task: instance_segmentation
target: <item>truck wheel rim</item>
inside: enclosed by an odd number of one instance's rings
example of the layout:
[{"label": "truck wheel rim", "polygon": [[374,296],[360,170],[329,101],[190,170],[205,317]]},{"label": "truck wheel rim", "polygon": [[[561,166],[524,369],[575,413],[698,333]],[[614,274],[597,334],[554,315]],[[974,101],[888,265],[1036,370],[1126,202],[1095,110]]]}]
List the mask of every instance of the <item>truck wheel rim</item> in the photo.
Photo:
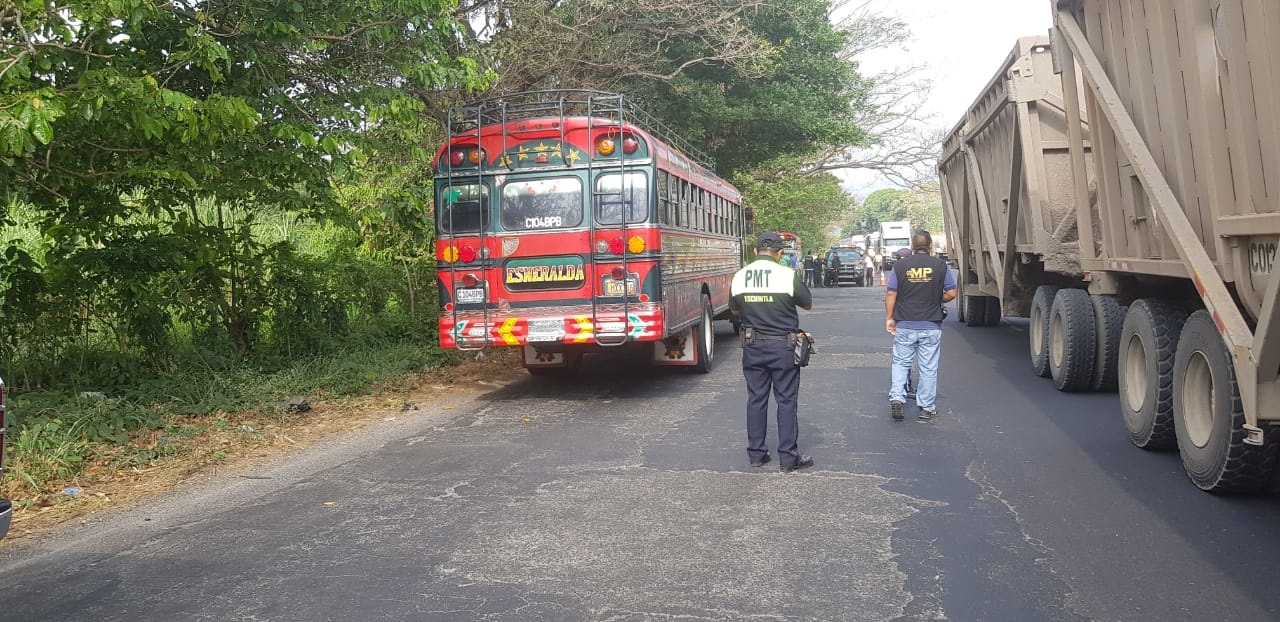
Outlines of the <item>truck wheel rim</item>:
[{"label": "truck wheel rim", "polygon": [[1145,346],[1137,334],[1131,335],[1125,346],[1125,361],[1122,379],[1123,383],[1122,393],[1129,411],[1134,412],[1140,412],[1145,404],[1148,390],[1148,383]]},{"label": "truck wheel rim", "polygon": [[1203,352],[1195,351],[1188,359],[1181,389],[1181,403],[1183,415],[1189,439],[1196,447],[1203,448],[1209,443],[1213,428],[1213,380],[1209,362]]}]

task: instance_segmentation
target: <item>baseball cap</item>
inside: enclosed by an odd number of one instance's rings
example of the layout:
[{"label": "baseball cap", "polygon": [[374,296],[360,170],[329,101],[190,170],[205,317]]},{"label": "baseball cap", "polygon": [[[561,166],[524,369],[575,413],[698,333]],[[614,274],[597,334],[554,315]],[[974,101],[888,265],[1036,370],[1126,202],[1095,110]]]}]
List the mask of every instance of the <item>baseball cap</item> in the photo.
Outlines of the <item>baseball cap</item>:
[{"label": "baseball cap", "polygon": [[784,247],[782,240],[778,234],[774,232],[765,232],[760,235],[756,244],[756,248],[759,249],[770,248],[779,249]]},{"label": "baseball cap", "polygon": [[911,249],[907,248],[901,248],[895,252],[896,256],[904,258],[910,256],[912,253]]}]

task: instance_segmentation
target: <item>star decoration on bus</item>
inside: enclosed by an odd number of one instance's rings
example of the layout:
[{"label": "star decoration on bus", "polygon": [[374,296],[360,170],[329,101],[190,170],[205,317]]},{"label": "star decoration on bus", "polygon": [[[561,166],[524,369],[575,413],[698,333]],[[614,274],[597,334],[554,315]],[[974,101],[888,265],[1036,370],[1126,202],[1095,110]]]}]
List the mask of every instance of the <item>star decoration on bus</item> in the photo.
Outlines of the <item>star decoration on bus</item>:
[{"label": "star decoration on bus", "polygon": [[497,164],[502,167],[511,168],[513,162],[510,155],[504,154]]},{"label": "star decoration on bus", "polygon": [[577,161],[581,159],[581,153],[576,149],[570,149],[568,155],[565,159],[570,165],[574,165]]},{"label": "star decoration on bus", "polygon": [[517,155],[517,159],[521,161],[526,160],[529,156],[529,149],[522,145],[518,148]]}]

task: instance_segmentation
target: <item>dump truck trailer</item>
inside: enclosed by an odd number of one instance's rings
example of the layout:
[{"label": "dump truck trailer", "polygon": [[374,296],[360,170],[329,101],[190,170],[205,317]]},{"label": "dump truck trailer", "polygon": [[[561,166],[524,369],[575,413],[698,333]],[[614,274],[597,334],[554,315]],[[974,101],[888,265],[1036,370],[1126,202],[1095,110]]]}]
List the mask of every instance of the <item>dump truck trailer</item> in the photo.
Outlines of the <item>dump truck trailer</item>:
[{"label": "dump truck trailer", "polygon": [[992,326],[1003,316],[1027,317],[1032,372],[1050,378],[1061,391],[1118,391],[1121,420],[1131,443],[1146,450],[1177,449],[1190,480],[1207,491],[1257,491],[1272,482],[1280,441],[1280,279],[1273,267],[1280,238],[1280,36],[1280,3],[1269,0],[1049,0],[1055,23],[1049,37],[1023,38],[944,142],[939,165],[948,239],[962,277],[960,317],[969,326]]}]

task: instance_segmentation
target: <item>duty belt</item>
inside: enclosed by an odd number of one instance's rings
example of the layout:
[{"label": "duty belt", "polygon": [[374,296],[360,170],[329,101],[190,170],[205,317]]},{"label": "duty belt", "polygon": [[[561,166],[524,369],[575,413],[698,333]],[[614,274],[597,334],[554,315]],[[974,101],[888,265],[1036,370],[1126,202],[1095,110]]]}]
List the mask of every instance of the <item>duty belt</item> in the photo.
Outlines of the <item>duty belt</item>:
[{"label": "duty belt", "polygon": [[791,336],[790,334],[778,335],[771,335],[756,333],[754,337],[755,340],[766,340],[764,341],[773,340],[781,341],[784,340],[789,340]]}]

